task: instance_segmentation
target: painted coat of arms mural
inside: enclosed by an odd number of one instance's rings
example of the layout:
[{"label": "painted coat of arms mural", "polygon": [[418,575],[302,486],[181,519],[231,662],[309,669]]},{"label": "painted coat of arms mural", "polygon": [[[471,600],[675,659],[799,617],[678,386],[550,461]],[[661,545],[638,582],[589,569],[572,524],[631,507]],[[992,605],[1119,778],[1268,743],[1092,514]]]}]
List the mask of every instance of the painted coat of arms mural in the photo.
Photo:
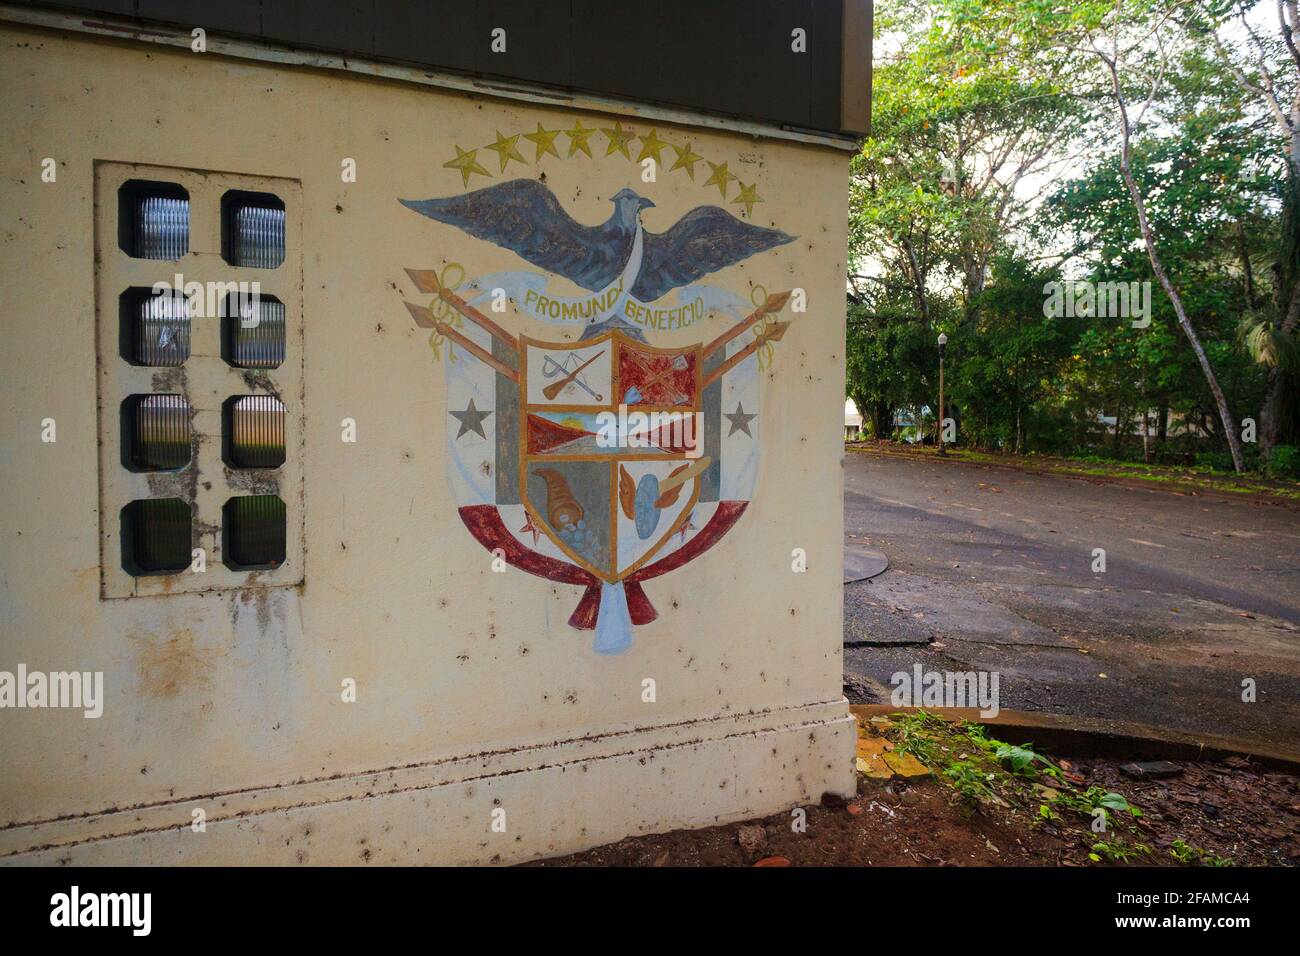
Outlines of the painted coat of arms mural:
[{"label": "painted coat of arms mural", "polygon": [[[744,298],[700,279],[794,239],[778,229],[757,226],[715,204],[700,204],[658,233],[647,227],[656,203],[628,187],[615,192],[607,221],[589,226],[574,220],[542,178],[516,178],[468,191],[473,175],[490,176],[476,154],[495,150],[504,176],[510,163],[528,164],[517,145],[521,137],[536,145],[536,161],[555,155],[557,137],[568,137],[570,159],[580,152],[591,158],[592,136],[607,140],[606,156],[632,160],[631,141],[642,141],[638,164],[651,157],[668,176],[677,171],[695,181],[695,165],[706,164],[724,203],[734,182],[746,217],[761,200],[755,187],[683,146],[622,128],[586,129],[579,120],[572,129],[502,136],[485,148],[457,151],[445,165],[460,172],[466,193],[400,203],[464,237],[501,246],[541,272],[522,269],[469,278],[454,263],[439,270],[406,269],[418,292],[434,296],[430,305],[406,304],[417,325],[431,329],[433,356],[445,366],[448,478],[464,525],[481,544],[518,569],[584,589],[568,624],[595,631],[595,650],[615,654],[631,645],[633,628],[658,616],[641,585],[697,559],[736,525],[753,494],[759,455],[761,371],[790,323],[778,319],[791,293],[768,294],[761,286]],[[512,332],[487,314],[507,299],[524,316],[571,330],[566,338],[548,342]],[[656,333],[687,328],[711,315],[728,315],[734,324],[710,340],[672,349],[654,343]],[[557,276],[587,292],[573,297],[551,289]],[[670,167],[661,158],[669,148],[677,154]]]}]

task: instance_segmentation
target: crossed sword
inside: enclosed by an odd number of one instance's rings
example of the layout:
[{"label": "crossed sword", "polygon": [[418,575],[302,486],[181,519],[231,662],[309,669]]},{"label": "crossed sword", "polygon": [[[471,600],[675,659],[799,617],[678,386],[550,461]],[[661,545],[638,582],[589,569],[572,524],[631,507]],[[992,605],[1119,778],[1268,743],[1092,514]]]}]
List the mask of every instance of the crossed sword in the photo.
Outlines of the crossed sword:
[{"label": "crossed sword", "polygon": [[[435,295],[465,318],[487,331],[494,338],[511,349],[517,359],[520,340],[444,285],[435,271],[405,269],[419,292]],[[518,384],[519,372],[470,339],[454,327],[436,318],[432,309],[404,302],[418,327],[432,329],[460,346],[500,374]],[[705,346],[702,355],[708,357],[766,316],[778,314],[790,299],[791,291],[768,294],[763,303],[745,318],[724,332]],[[770,341],[781,341],[791,322],[771,322],[750,344],[728,358],[703,378],[700,386],[705,389]],[[574,374],[566,372],[566,377],[591,393],[591,389],[579,382]],[[564,369],[556,362],[557,372]]]}]

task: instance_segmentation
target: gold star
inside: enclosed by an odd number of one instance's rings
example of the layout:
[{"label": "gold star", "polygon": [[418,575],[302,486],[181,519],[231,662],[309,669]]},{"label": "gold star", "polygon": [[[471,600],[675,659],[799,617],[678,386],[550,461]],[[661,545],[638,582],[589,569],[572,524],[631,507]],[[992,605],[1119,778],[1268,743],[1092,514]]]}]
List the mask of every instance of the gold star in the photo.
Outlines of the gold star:
[{"label": "gold star", "polygon": [[570,138],[570,145],[568,157],[572,157],[579,149],[589,157],[593,156],[587,140],[591,136],[598,130],[584,128],[579,120],[575,120],[574,128],[564,132]]},{"label": "gold star", "polygon": [[652,130],[649,136],[641,136],[642,147],[636,161],[640,163],[651,156],[654,160],[657,167],[662,161],[660,154],[670,144],[657,138],[657,130]]},{"label": "gold star", "polygon": [[677,153],[677,158],[671,168],[670,172],[680,168],[685,168],[690,178],[694,180],[694,165],[702,160],[701,156],[693,153],[689,141],[684,148],[670,144],[671,148]]},{"label": "gold star", "polygon": [[622,129],[621,121],[616,121],[616,128],[600,128],[609,140],[606,155],[610,155],[617,151],[622,153],[626,158],[631,159],[628,144],[636,135],[631,131]]},{"label": "gold star", "polygon": [[756,184],[747,186],[742,182],[738,180],[740,187],[739,196],[733,200],[733,204],[739,204],[743,203],[746,207],[745,211],[747,216],[752,215],[752,206],[756,203],[763,202],[756,192]]},{"label": "gold star", "polygon": [[500,161],[500,171],[504,172],[509,161],[513,159],[525,165],[526,160],[518,150],[516,145],[520,135],[504,137],[498,129],[496,133],[497,140],[495,144],[489,144],[483,148],[497,151]]},{"label": "gold star", "polygon": [[554,141],[561,131],[547,131],[539,121],[536,133],[522,134],[524,138],[534,143],[536,147],[535,162],[540,160],[543,155],[548,153],[560,157],[554,145]]},{"label": "gold star", "polygon": [[706,181],[705,185],[718,185],[722,198],[725,199],[728,185],[731,181],[736,180],[737,177],[729,172],[727,163],[717,164],[706,160],[705,162],[712,168],[712,176]]},{"label": "gold star", "polygon": [[452,168],[460,171],[463,178],[463,185],[467,187],[471,173],[477,173],[487,176],[491,175],[476,159],[476,150],[463,151],[459,146],[455,146],[457,157],[443,164],[444,168]]}]

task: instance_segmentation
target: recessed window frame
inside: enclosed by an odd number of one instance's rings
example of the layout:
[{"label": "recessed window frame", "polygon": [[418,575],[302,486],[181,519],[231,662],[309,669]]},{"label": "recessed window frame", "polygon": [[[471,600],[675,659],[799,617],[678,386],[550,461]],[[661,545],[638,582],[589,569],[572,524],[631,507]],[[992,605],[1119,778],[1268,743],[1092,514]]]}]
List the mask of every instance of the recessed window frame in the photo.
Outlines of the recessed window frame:
[{"label": "recessed window frame", "polygon": [[[99,366],[96,378],[99,461],[100,599],[113,600],[151,597],[172,600],[197,592],[299,586],[305,581],[304,446],[303,251],[295,239],[302,235],[303,200],[300,181],[282,178],[94,160],[95,347]],[[275,368],[235,368],[224,359],[221,315],[192,314],[190,355],[181,366],[137,365],[131,343],[122,344],[122,293],[130,288],[150,288],[161,282],[214,288],[257,283],[259,293],[284,303],[284,361]],[[193,508],[193,546],[205,551],[204,572],[132,575],[122,560],[121,510],[133,500],[180,497]],[[118,192],[131,180],[176,183],[189,197],[189,251],[182,263],[133,258],[119,246]],[[180,394],[192,405],[192,461],[178,470],[142,471],[132,467],[120,412],[128,395]],[[231,266],[222,256],[222,198],[231,191],[273,194],[284,201],[288,242],[284,262],[275,270]],[[285,461],[277,468],[230,468],[223,455],[223,403],[231,397],[250,394],[292,396],[285,413]],[[223,509],[230,497],[274,493],[285,505],[285,557],[279,566],[235,570],[224,561]]]},{"label": "recessed window frame", "polygon": [[[120,510],[121,567],[133,577],[157,577],[174,575],[188,570],[192,563],[193,532],[194,518],[192,505],[180,498],[147,498],[132,500]],[[160,534],[171,536],[172,540],[164,542],[175,547],[175,559],[168,563],[155,563],[143,559],[148,545],[149,529],[146,524],[151,521],[159,523],[161,527]],[[164,523],[168,518],[174,521],[183,513],[182,528],[178,526],[168,527]],[[176,511],[179,515],[169,516],[165,511]]]},{"label": "recessed window frame", "polygon": [[[286,359],[286,311],[284,303],[277,296],[259,293],[256,303],[244,301],[238,293],[231,293],[225,301],[222,311],[222,357],[225,362],[235,368],[272,370],[278,368]],[[252,315],[256,309],[257,324],[245,324]]]},{"label": "recessed window frame", "polygon": [[[230,498],[222,508],[223,560],[227,568],[239,572],[270,570],[280,567],[284,562],[287,550],[287,511],[283,499],[276,495],[241,495]],[[255,543],[268,549],[261,554],[254,551]],[[254,530],[254,523],[264,526]]]},{"label": "recessed window frame", "polygon": [[[153,368],[179,368],[189,360],[191,354],[193,321],[191,305],[182,290],[167,289],[156,293],[152,287],[134,286],[124,289],[119,298],[119,355],[125,361],[135,366]],[[173,330],[173,345],[151,342],[147,326],[151,319],[158,320],[158,315],[146,315],[145,305],[151,306],[150,312],[162,311],[164,302],[169,303],[171,310],[181,309],[183,314],[166,318]],[[151,350],[157,352],[165,350],[168,361],[149,361]]]},{"label": "recessed window frame", "polygon": [[192,424],[194,409],[183,395],[171,393],[139,393],[125,397],[121,406],[122,439],[121,443],[123,468],[136,473],[179,472],[193,463],[194,428]]},{"label": "recessed window frame", "polygon": [[[130,258],[158,262],[178,262],[188,255],[191,245],[191,209],[189,191],[177,181],[133,179],[122,183],[117,190],[117,216],[118,248]],[[152,211],[147,204],[148,200],[157,200],[168,204]],[[154,255],[146,254],[151,248],[163,254]],[[145,226],[147,220],[154,225]]]},{"label": "recessed window frame", "polygon": [[[285,202],[275,193],[240,190],[229,190],[221,198],[222,248],[223,259],[231,266],[261,270],[272,270],[280,268],[287,254],[289,238]],[[251,233],[256,243],[250,254],[244,251],[241,240],[246,233]],[[241,228],[241,214],[248,211],[247,228]]]},{"label": "recessed window frame", "polygon": [[279,396],[267,394],[233,395],[224,402],[222,415],[223,459],[229,468],[245,470],[270,470],[282,467],[287,457],[284,441],[284,426],[289,412]]}]

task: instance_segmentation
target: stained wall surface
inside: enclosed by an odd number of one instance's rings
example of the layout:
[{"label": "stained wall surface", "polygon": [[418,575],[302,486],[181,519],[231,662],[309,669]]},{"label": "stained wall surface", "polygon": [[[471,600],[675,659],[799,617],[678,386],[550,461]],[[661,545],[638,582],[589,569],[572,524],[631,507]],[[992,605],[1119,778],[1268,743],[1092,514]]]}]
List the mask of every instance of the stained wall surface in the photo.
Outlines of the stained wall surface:
[{"label": "stained wall surface", "polygon": [[[563,109],[331,73],[8,26],[0,32],[0,224],[0,395],[0,670],[103,672],[103,716],[67,709],[0,709],[0,857],[13,861],[472,862],[541,856],[632,833],[767,812],[852,785],[852,737],[841,691],[841,486],[846,154],[834,149],[574,108]],[[721,347],[700,377],[780,322],[790,326],[720,378],[715,453],[728,452],[708,513],[671,517],[671,548],[685,548],[729,493],[744,510],[706,550],[640,586],[657,619],[631,626],[629,647],[596,650],[597,632],[569,624],[588,588],[498,563],[461,516],[477,492],[454,476],[458,461],[509,467],[496,451],[463,450],[521,413],[494,387],[487,419],[464,416],[486,364],[418,320],[436,313],[498,357],[504,349],[405,270],[459,284],[458,299],[473,300],[477,276],[541,274],[548,296],[581,299],[591,290],[481,234],[496,228],[466,211],[459,226],[398,202],[457,197],[516,178],[545,187],[564,214],[584,226],[606,223],[623,188],[651,201],[640,213],[645,231],[664,235],[696,206],[718,206],[745,227],[779,231],[786,238],[692,281],[706,290],[682,296],[681,284],[650,302],[662,310],[702,297],[708,307],[682,328],[642,328],[648,347],[688,351],[733,329],[766,295],[800,289],[805,312],[792,300]],[[289,501],[291,574],[228,573],[222,564],[221,495],[242,480],[222,463],[219,404],[228,393],[276,391],[284,384],[223,370],[213,319],[194,320],[194,373],[157,383],[193,393],[197,456],[185,483],[200,501],[194,542],[219,572],[122,584],[117,496],[155,488],[100,449],[116,427],[122,388],[152,386],[114,352],[117,282],[223,275],[215,199],[227,181],[283,190],[290,214],[283,286],[302,337],[289,337],[289,465],[276,490]],[[191,252],[179,262],[118,262],[114,178],[135,167],[145,178],[194,184]],[[498,314],[486,299],[475,306],[513,336],[572,346],[583,332],[514,303]],[[710,234],[694,252],[680,243],[671,254],[710,260],[729,239]],[[537,549],[562,563],[565,549],[542,532]],[[559,221],[541,199],[524,222]],[[212,823],[201,836],[189,827],[195,807]],[[505,834],[490,828],[496,807],[509,815]],[[619,489],[594,507],[617,515]],[[41,181],[45,157],[56,160],[56,182]],[[41,441],[44,420],[57,422],[57,441]],[[687,486],[701,508],[709,492]]]}]

